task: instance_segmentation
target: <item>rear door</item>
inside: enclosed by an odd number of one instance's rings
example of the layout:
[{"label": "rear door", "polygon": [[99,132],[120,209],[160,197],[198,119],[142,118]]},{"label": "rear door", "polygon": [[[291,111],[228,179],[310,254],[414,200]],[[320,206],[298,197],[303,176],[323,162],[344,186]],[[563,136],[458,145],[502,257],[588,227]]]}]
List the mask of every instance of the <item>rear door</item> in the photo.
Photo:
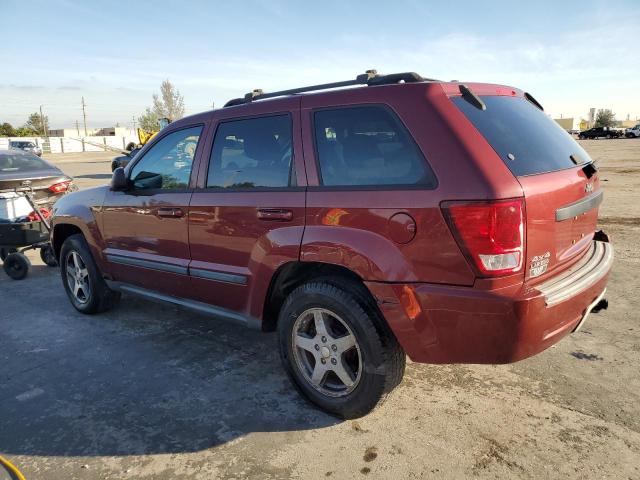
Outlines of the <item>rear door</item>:
[{"label": "rear door", "polygon": [[491,145],[522,186],[525,198],[526,216],[526,279],[542,279],[561,268],[589,247],[596,228],[599,205],[602,199],[598,174],[588,154],[557,124],[543,112],[523,97],[497,96],[482,96],[486,109],[480,110],[459,96],[451,99],[459,107]]},{"label": "rear door", "polygon": [[299,98],[279,100],[280,109],[275,113],[268,110],[268,105],[243,106],[244,116],[233,116],[232,110],[215,124],[215,136],[202,172],[199,187],[194,193],[189,208],[189,234],[191,254],[190,271],[193,297],[204,302],[248,315],[259,316],[269,282],[276,269],[286,262],[298,260],[305,219],[305,181],[300,134],[299,113]]}]

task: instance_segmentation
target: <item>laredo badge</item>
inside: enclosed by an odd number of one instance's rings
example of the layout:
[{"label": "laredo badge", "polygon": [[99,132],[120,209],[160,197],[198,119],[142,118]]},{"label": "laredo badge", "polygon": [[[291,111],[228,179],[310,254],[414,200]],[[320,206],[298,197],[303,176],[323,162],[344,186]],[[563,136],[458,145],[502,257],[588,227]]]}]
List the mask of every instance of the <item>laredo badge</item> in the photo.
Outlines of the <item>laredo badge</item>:
[{"label": "laredo badge", "polygon": [[549,262],[550,256],[550,252],[548,251],[541,255],[534,256],[531,261],[530,273],[530,277],[535,277],[539,276],[544,273],[547,269]]}]

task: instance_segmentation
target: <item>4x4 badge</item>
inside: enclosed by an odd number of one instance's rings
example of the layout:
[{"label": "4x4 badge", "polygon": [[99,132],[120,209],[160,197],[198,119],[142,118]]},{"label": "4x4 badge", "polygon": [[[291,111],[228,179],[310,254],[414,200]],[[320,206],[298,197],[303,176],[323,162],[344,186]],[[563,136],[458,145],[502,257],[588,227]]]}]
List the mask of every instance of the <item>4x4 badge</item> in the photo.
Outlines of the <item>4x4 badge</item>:
[{"label": "4x4 badge", "polygon": [[547,269],[549,262],[550,256],[550,252],[548,251],[543,254],[534,256],[531,261],[530,273],[530,277],[535,277],[539,276],[544,273]]}]

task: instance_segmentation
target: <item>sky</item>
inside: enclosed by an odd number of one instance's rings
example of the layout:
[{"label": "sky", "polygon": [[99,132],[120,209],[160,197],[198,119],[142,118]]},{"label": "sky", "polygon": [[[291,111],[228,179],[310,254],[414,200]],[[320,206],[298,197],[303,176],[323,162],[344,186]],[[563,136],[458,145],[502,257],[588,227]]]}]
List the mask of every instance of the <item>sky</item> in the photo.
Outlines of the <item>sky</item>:
[{"label": "sky", "polygon": [[88,127],[129,126],[149,106],[163,79],[169,79],[183,94],[188,115],[210,109],[258,87],[266,91],[350,79],[372,67],[383,73],[414,71],[431,78],[498,83],[518,87],[533,94],[553,117],[586,116],[589,108],[611,108],[619,119],[640,118],[640,4],[639,0],[593,1],[478,1],[432,2],[415,0],[298,2],[281,0],[225,1],[148,1],[0,0],[0,15],[4,40],[0,55],[0,120],[20,127],[41,104],[52,128],[68,128],[82,121],[81,97],[85,98]]}]

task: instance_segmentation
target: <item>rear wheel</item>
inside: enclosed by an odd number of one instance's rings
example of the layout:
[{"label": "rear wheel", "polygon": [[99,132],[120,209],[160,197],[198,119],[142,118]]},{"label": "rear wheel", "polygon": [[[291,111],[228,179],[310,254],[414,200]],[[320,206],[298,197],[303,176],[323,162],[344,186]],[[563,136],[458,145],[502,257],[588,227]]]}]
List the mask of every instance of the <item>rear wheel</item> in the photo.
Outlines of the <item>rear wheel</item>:
[{"label": "rear wheel", "polygon": [[28,258],[24,254],[17,252],[11,253],[4,259],[3,268],[6,274],[11,278],[15,280],[23,280],[27,275],[31,264]]},{"label": "rear wheel", "polygon": [[290,294],[281,310],[278,325],[280,352],[285,368],[299,390],[312,402],[324,410],[344,418],[356,418],[368,413],[384,400],[385,396],[402,380],[405,364],[405,355],[395,338],[379,326],[379,314],[366,305],[359,297],[340,287],[322,282],[315,282],[302,285]]},{"label": "rear wheel", "polygon": [[66,293],[73,306],[82,313],[91,314],[102,312],[108,310],[113,307],[120,297],[119,293],[112,290],[107,286],[95,262],[85,239],[80,233],[67,238],[62,246],[60,256],[61,276]]}]

